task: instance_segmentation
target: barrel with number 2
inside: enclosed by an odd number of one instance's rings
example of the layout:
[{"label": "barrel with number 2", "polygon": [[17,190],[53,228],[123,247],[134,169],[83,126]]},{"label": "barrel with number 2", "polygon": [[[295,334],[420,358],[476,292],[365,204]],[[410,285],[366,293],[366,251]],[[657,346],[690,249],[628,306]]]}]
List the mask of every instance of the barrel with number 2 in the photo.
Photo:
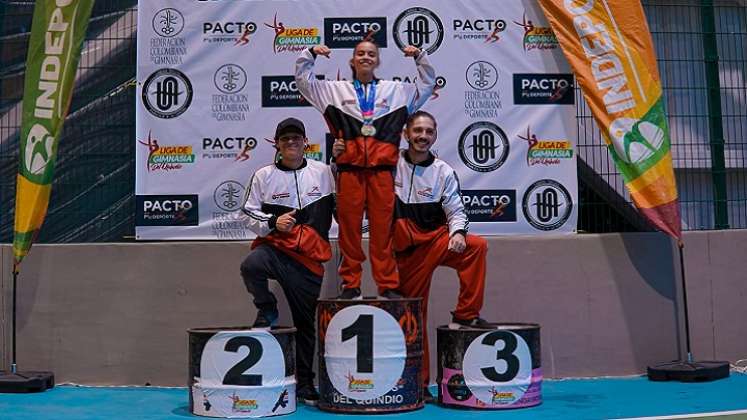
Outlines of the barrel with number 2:
[{"label": "barrel with number 2", "polygon": [[295,328],[274,328],[270,331],[242,328],[197,328],[189,330],[189,364],[190,412],[202,416],[226,418],[251,418],[272,416],[293,413],[296,409],[295,382]]},{"label": "barrel with number 2", "polygon": [[319,379],[320,397],[319,408],[327,411],[352,413],[371,412],[394,412],[411,410],[422,407],[422,380],[420,372],[422,360],[422,319],[420,310],[421,298],[404,298],[384,300],[320,300],[318,307],[319,339]]},{"label": "barrel with number 2", "polygon": [[542,373],[540,359],[540,327],[536,324],[510,323],[512,324],[494,324],[494,329],[480,329],[472,328],[450,329],[445,326],[437,328],[438,368],[438,402],[444,405],[486,409],[503,409],[535,406],[541,403],[541,393]]}]

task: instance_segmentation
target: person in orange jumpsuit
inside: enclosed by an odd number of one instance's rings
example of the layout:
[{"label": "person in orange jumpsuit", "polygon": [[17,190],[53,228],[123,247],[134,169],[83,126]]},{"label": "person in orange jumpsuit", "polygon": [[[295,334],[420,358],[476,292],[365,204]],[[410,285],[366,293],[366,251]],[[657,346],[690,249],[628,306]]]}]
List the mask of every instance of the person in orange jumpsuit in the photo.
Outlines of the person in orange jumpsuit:
[{"label": "person in orange jumpsuit", "polygon": [[[484,328],[490,325],[478,315],[482,308],[486,271],[487,242],[484,238],[467,233],[469,224],[462,200],[458,179],[454,169],[431,153],[430,149],[437,139],[437,125],[434,117],[427,112],[419,111],[409,117],[404,133],[408,143],[408,149],[401,152],[395,178],[396,204],[395,209],[394,246],[401,280],[400,291],[405,297],[423,297],[423,325],[427,326],[427,312],[430,287],[433,273],[439,265],[456,269],[459,280],[459,295],[450,328],[476,327]],[[424,354],[422,368],[422,375],[424,382],[424,400],[429,403],[433,398],[427,387],[429,383],[429,350],[427,334],[424,327],[423,336]]]},{"label": "person in orange jumpsuit", "polygon": [[432,93],[435,83],[435,73],[427,59],[427,53],[413,46],[403,48],[405,56],[414,58],[418,72],[417,83],[407,83],[377,79],[373,73],[380,63],[378,47],[371,41],[361,41],[355,48],[350,63],[353,74],[353,81],[340,80],[336,81],[318,80],[312,70],[317,56],[330,57],[331,49],[324,45],[318,45],[303,51],[297,59],[295,77],[298,90],[324,117],[333,136],[343,139],[344,148],[336,158],[337,174],[337,219],[340,226],[339,241],[343,259],[339,270],[344,288],[339,298],[348,299],[359,297],[363,262],[366,258],[361,245],[364,209],[369,221],[369,252],[373,276],[381,296],[389,298],[398,298],[399,278],[392,248],[392,218],[394,207],[393,171],[397,162],[401,130],[408,116],[423,105]]}]

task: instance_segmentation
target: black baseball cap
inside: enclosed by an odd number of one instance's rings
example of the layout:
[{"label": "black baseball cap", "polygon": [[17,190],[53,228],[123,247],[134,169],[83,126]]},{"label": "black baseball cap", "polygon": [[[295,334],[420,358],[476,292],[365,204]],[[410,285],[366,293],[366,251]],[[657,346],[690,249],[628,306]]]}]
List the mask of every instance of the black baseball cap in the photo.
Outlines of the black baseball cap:
[{"label": "black baseball cap", "polygon": [[277,140],[285,134],[290,133],[296,133],[300,134],[306,138],[305,128],[303,122],[295,118],[287,118],[279,123],[277,126],[275,134],[274,139]]}]

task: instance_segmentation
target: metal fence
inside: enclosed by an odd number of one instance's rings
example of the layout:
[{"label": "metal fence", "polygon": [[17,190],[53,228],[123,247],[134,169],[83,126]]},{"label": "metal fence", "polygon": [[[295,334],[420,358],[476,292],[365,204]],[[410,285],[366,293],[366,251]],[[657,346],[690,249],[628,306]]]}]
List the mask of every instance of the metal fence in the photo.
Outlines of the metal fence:
[{"label": "metal fence", "polygon": [[[747,228],[747,167],[745,145],[747,141],[747,0],[714,0],[668,1],[648,0],[643,3],[655,45],[669,117],[674,162],[682,210],[683,230]],[[38,242],[91,242],[132,240],[134,236],[134,121],[137,2],[133,0],[97,0],[94,9],[78,71],[74,97],[60,143],[49,213]],[[0,242],[11,242],[24,69],[34,1],[0,1]],[[579,232],[641,231],[651,229],[633,208],[620,176],[610,158],[588,108],[577,91],[579,198]]]},{"label": "metal fence", "polygon": [[[684,230],[747,228],[747,201],[745,147],[747,140],[747,0],[648,1],[643,2],[656,51],[670,125],[673,159],[678,186]],[[645,223],[629,207],[630,198],[624,188],[622,176],[617,172],[604,146],[589,109],[578,94],[578,142],[580,202],[580,216],[579,229],[592,232],[602,232],[646,229]]]}]

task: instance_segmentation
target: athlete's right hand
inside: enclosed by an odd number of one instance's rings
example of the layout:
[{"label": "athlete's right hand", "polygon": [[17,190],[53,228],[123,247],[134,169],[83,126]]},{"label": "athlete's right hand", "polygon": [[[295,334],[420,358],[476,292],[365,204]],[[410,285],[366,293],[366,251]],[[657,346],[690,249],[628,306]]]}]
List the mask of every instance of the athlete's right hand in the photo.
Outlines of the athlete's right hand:
[{"label": "athlete's right hand", "polygon": [[342,131],[340,131],[338,135],[338,137],[333,144],[332,153],[332,154],[335,159],[345,151],[345,145],[344,141],[342,137]]},{"label": "athlete's right hand", "polygon": [[292,229],[296,222],[296,220],[293,216],[296,214],[297,210],[295,209],[278,217],[276,221],[276,226],[275,224],[277,230],[283,232],[288,232]]},{"label": "athlete's right hand", "polygon": [[328,58],[330,57],[331,49],[325,45],[321,44],[313,47],[312,51],[317,55],[321,55],[326,57]]}]

